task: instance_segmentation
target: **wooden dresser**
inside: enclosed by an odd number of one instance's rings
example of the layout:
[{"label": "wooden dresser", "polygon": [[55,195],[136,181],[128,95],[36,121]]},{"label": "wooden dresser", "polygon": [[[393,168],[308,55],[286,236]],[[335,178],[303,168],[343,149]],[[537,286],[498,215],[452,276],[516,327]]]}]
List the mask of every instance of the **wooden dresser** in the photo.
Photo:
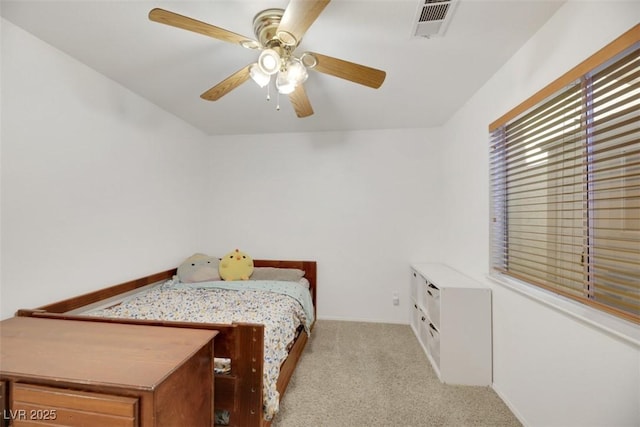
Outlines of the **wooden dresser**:
[{"label": "wooden dresser", "polygon": [[82,321],[15,317],[0,322],[0,377],[3,405],[3,425],[22,426],[31,425],[102,426],[213,426],[213,342],[216,331]]}]

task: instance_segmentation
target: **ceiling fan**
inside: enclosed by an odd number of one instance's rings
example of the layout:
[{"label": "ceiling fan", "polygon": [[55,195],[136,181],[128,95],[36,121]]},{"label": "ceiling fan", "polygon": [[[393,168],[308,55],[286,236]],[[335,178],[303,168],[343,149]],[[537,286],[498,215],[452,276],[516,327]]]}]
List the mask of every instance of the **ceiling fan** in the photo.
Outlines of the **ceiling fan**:
[{"label": "ceiling fan", "polygon": [[331,0],[291,0],[285,9],[267,9],[260,12],[254,17],[253,24],[256,40],[201,21],[158,8],[152,9],[149,14],[149,20],[198,33],[247,48],[261,51],[256,62],[245,66],[205,92],[200,97],[206,100],[216,101],[251,78],[262,87],[269,85],[274,76],[277,92],[288,96],[298,117],[308,117],[314,113],[303,85],[308,76],[307,70],[312,70],[344,79],[373,88],[379,88],[387,75],[384,71],[313,52],[305,52],[299,55],[294,53],[305,33]]}]

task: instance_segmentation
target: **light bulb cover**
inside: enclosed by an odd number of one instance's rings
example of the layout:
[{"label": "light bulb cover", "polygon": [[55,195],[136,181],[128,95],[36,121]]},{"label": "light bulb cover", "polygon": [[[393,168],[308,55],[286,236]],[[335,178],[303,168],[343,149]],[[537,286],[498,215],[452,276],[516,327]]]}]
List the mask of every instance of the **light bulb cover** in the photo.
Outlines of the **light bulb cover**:
[{"label": "light bulb cover", "polygon": [[305,82],[308,77],[308,73],[305,67],[299,59],[294,57],[291,57],[279,72],[276,79],[276,86],[279,92],[283,94],[290,94],[295,90],[297,86]]},{"label": "light bulb cover", "polygon": [[288,72],[289,78],[295,80],[296,84],[300,84],[305,82],[308,77],[308,73],[305,67],[300,59],[296,58],[291,58],[288,62],[286,67]]},{"label": "light bulb cover", "polygon": [[264,87],[269,83],[271,79],[270,75],[264,73],[258,65],[257,63],[253,63],[249,69],[250,76],[260,87]]},{"label": "light bulb cover", "polygon": [[268,75],[272,75],[278,72],[280,68],[281,63],[281,59],[279,55],[275,50],[271,49],[266,49],[261,52],[257,62],[258,66],[263,73]]},{"label": "light bulb cover", "polygon": [[293,79],[291,79],[289,75],[288,70],[281,70],[278,74],[276,80],[276,87],[279,93],[287,95],[293,92],[297,86],[297,82]]}]

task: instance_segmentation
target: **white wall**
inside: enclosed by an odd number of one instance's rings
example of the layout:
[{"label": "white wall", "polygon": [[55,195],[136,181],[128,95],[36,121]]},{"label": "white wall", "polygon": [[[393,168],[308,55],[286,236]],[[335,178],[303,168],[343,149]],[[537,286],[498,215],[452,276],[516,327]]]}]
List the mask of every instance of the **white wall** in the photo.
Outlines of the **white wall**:
[{"label": "white wall", "polygon": [[[442,129],[221,137],[205,138],[187,125],[3,20],[2,29],[1,229],[1,317],[9,317],[18,307],[30,307],[172,267],[193,251],[203,251],[219,255],[238,246],[258,258],[303,258],[319,260],[319,317],[408,323],[408,262],[440,259],[493,287],[494,321],[494,387],[527,426],[623,426],[640,424],[640,353],[638,348],[528,298],[487,281],[488,259],[488,219],[487,125],[639,21],[639,2],[568,2]],[[399,292],[401,306],[391,305],[392,292]]]},{"label": "white wall", "polygon": [[446,245],[446,261],[463,272],[493,287],[494,387],[526,426],[591,426],[614,427],[640,425],[640,349],[628,341],[621,340],[599,329],[506,288],[487,281],[489,254],[488,125],[509,110],[613,40],[640,21],[640,2],[591,1],[568,2],[545,25],[443,128],[444,191],[452,197],[445,197]]},{"label": "white wall", "polygon": [[201,198],[204,166],[201,158],[204,136],[192,128],[7,21],[2,19],[1,122],[1,275],[0,290],[2,318],[11,317],[17,308],[29,308],[173,267],[197,246],[203,206]]},{"label": "white wall", "polygon": [[[441,190],[438,142],[440,138],[438,130],[418,130],[338,132],[252,136],[216,137],[208,147],[210,185],[207,211],[211,221],[206,228],[206,251],[218,257],[237,247],[257,258],[296,259],[313,259],[318,261],[318,316],[324,318],[408,323],[408,265],[411,260],[433,259],[439,256]],[[391,301],[394,291],[399,293],[400,305],[395,307]]]},{"label": "white wall", "polygon": [[[440,189],[439,130],[425,130],[269,135],[206,138],[187,125],[6,21],[2,20],[2,196],[1,317],[11,316],[17,308],[32,307],[175,266],[192,252],[203,251],[220,256],[238,246],[257,258],[313,259],[319,262],[319,316],[330,318],[408,323],[408,264],[411,260],[438,259]],[[392,305],[393,293],[398,293],[400,306]]]}]

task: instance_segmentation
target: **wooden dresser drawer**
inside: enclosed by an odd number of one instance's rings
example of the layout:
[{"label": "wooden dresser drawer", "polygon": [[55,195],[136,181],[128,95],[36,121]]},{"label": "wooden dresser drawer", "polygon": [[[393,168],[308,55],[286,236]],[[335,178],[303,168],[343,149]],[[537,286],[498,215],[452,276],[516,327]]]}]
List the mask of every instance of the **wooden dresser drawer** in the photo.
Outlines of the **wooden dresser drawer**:
[{"label": "wooden dresser drawer", "polygon": [[11,394],[11,416],[15,427],[23,426],[40,425],[89,426],[134,427],[138,426],[138,399],[99,393],[79,391],[20,383],[13,383]]}]

